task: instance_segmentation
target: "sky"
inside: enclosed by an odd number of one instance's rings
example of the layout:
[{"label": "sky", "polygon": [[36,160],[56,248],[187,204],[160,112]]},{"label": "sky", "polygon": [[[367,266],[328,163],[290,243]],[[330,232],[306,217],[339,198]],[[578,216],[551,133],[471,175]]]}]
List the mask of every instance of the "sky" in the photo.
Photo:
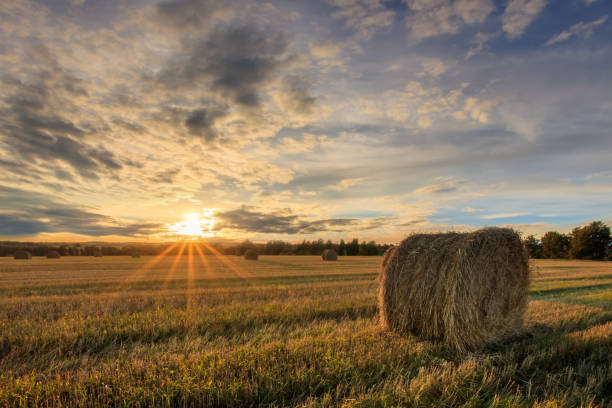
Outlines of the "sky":
[{"label": "sky", "polygon": [[281,240],[361,238],[393,243],[412,232],[473,229],[485,226],[510,226],[526,234],[561,231],[595,220],[612,221],[612,4],[607,0],[395,0],[257,1],[173,0],[167,1],[21,0],[0,5],[0,240],[69,241],[162,241],[193,234],[222,239]]}]

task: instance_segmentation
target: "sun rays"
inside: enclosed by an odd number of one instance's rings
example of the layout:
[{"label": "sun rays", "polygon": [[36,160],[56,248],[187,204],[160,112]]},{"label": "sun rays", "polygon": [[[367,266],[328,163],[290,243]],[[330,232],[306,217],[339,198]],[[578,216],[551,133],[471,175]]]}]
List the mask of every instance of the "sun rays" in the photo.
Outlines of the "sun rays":
[{"label": "sun rays", "polygon": [[[159,254],[135,269],[119,283],[120,291],[126,291],[141,282],[159,280],[161,291],[183,291],[182,287],[184,286],[185,305],[186,309],[194,308],[198,291],[206,288],[213,280],[226,278],[244,281],[247,285],[251,285],[254,278],[253,273],[237,263],[206,242],[193,240],[176,241],[170,245]],[[165,261],[165,265],[160,265],[161,261]],[[164,274],[160,276],[160,272],[165,270]]]}]

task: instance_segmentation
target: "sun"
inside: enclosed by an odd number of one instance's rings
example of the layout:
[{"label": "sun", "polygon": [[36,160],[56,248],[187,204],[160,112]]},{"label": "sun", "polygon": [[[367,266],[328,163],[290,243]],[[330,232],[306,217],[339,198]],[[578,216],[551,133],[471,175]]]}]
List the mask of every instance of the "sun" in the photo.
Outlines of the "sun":
[{"label": "sun", "polygon": [[214,235],[213,229],[215,224],[214,211],[206,208],[201,214],[195,213],[187,214],[183,221],[172,224],[169,225],[169,229],[173,232],[178,235],[193,237],[209,237]]}]

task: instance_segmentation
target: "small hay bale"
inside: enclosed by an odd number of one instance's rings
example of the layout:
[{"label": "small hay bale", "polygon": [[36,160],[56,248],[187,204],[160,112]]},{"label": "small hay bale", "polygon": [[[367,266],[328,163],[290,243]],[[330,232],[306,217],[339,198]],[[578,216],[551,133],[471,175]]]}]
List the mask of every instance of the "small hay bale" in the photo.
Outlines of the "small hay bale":
[{"label": "small hay bale", "polygon": [[413,333],[428,339],[443,341],[458,351],[472,350],[516,335],[522,324],[528,296],[529,272],[528,257],[518,234],[511,229],[501,228],[486,228],[470,233],[417,234],[404,239],[399,246],[390,248],[384,255],[379,276],[380,283],[379,300],[381,321],[384,327],[399,333]]},{"label": "small hay bale", "polygon": [[50,250],[47,254],[46,257],[50,259],[56,259],[61,258],[61,256],[59,252],[54,250]]},{"label": "small hay bale", "polygon": [[14,254],[14,259],[32,259],[32,255],[28,251],[24,250],[17,250]]},{"label": "small hay bale", "polygon": [[322,259],[326,261],[334,261],[338,259],[338,254],[332,249],[325,249],[322,254]]},{"label": "small hay bale", "polygon": [[251,249],[249,249],[245,251],[243,255],[245,260],[258,260],[258,254],[255,250]]},{"label": "small hay bale", "polygon": [[140,254],[138,251],[132,251],[131,253],[131,257],[134,258],[140,258],[141,255]]}]

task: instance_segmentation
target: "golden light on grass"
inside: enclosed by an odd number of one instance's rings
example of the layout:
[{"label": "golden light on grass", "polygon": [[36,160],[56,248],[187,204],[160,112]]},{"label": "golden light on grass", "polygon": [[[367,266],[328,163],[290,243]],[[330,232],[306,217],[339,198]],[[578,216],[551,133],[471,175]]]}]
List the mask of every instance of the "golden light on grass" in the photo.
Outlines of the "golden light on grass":
[{"label": "golden light on grass", "polygon": [[182,258],[182,255],[184,251],[186,246],[186,245],[185,241],[183,243],[177,254],[169,271],[164,280],[164,283],[163,288],[167,287],[167,286],[174,276],[176,268],[177,268],[178,264]]},{"label": "golden light on grass", "polygon": [[252,278],[252,275],[247,271],[243,269],[230,260],[224,255],[208,244],[204,242],[203,245],[216,257],[227,266],[230,270],[236,274],[239,278],[247,280]]},{"label": "golden light on grass", "polygon": [[178,243],[174,243],[166,248],[166,249],[144,264],[125,277],[122,284],[123,285],[142,279],[146,272],[154,267],[170,252],[178,245]]}]

